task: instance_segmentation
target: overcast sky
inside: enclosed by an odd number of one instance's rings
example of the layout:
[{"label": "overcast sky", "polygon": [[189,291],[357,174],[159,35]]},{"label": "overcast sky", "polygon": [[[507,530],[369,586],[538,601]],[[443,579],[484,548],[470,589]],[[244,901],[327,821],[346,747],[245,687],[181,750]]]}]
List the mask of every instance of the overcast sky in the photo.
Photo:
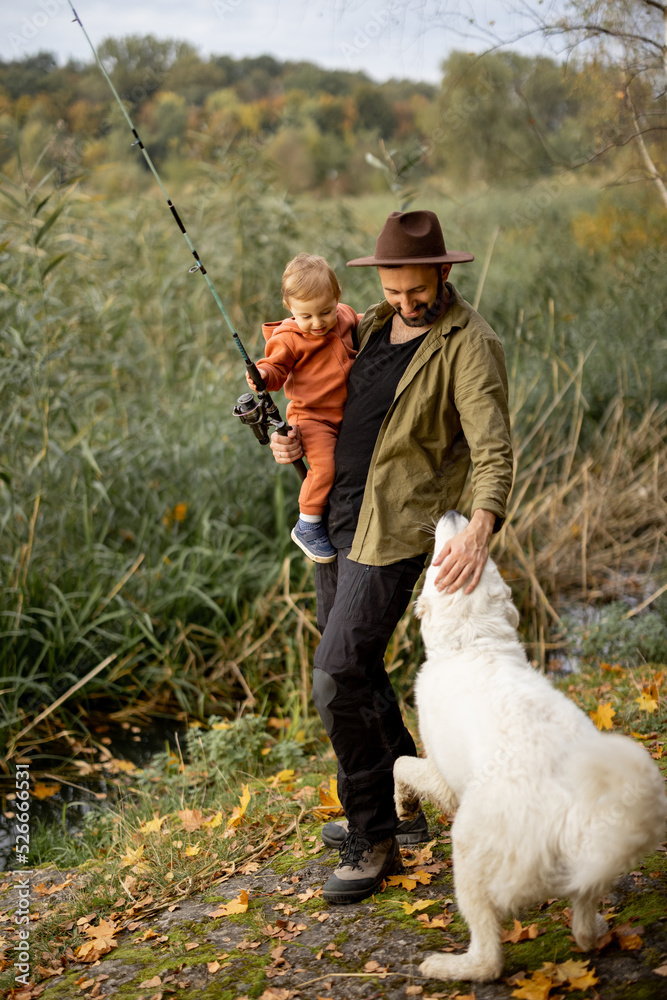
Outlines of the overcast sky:
[{"label": "overcast sky", "polygon": [[[439,82],[441,61],[455,48],[478,52],[490,46],[498,36],[511,42],[532,26],[528,18],[515,11],[525,0],[474,0],[475,25],[468,22],[473,16],[473,4],[464,0],[152,0],[72,0],[93,43],[97,45],[106,37],[136,34],[187,40],[197,47],[201,55],[226,54],[237,57],[269,53],[281,60],[307,60],[334,69],[363,70],[377,80],[403,77]],[[0,59],[11,60],[42,51],[54,52],[61,64],[71,57],[87,62],[92,57],[80,27],[73,22],[68,0],[0,0]],[[535,33],[511,46],[526,53],[553,53]]]}]

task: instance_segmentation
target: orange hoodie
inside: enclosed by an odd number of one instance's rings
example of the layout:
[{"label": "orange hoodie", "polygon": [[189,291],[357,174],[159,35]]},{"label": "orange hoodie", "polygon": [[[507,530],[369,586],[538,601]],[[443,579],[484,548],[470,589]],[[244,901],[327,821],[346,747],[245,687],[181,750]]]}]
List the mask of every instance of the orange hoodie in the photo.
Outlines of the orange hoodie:
[{"label": "orange hoodie", "polygon": [[263,324],[262,332],[267,343],[266,356],[255,364],[265,372],[265,381],[269,391],[276,391],[284,385],[286,397],[292,401],[291,412],[321,411],[342,411],[347,395],[347,377],[356,353],[351,336],[362,316],[348,306],[339,302],[337,309],[337,324],[325,336],[303,333],[293,318]]}]

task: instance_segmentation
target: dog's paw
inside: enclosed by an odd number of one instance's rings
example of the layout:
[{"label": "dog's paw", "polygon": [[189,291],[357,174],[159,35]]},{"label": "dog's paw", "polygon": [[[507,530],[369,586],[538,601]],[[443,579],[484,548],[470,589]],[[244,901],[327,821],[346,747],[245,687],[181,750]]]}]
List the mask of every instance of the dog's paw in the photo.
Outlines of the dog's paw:
[{"label": "dog's paw", "polygon": [[419,812],[421,807],[420,799],[406,788],[399,793],[398,788],[395,795],[395,805],[398,818],[402,821],[411,821],[415,819]]},{"label": "dog's paw", "polygon": [[596,914],[596,928],[597,936],[598,940],[608,932],[609,928],[607,923],[604,917],[600,914]]},{"label": "dog's paw", "polygon": [[439,979],[448,978],[446,970],[446,963],[444,960],[449,957],[436,953],[430,953],[427,957],[421,964],[419,968],[420,974],[426,978]]},{"label": "dog's paw", "polygon": [[454,980],[465,979],[482,982],[494,980],[499,977],[502,971],[502,954],[495,958],[489,955],[485,960],[468,952],[460,955],[437,953],[430,954],[422,963],[419,970],[421,975],[428,978],[446,980]]}]

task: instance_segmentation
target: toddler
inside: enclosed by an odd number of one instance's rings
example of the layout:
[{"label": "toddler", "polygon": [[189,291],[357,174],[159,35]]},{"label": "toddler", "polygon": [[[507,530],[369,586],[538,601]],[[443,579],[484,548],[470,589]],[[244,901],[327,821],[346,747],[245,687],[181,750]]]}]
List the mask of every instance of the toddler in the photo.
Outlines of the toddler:
[{"label": "toddler", "polygon": [[[347,393],[347,377],[356,353],[352,338],[361,317],[349,306],[339,303],[341,289],[335,274],[325,258],[301,252],[286,265],[282,281],[283,304],[293,314],[291,319],[263,324],[262,331],[267,344],[266,356],[255,363],[270,392],[284,387],[289,402],[286,413],[287,421],[299,428],[309,469],[299,495],[300,517],[290,536],[309,558],[320,563],[333,562],[337,554],[328,537],[322,518],[334,477],[334,450]],[[256,388],[247,374],[249,386]]]}]

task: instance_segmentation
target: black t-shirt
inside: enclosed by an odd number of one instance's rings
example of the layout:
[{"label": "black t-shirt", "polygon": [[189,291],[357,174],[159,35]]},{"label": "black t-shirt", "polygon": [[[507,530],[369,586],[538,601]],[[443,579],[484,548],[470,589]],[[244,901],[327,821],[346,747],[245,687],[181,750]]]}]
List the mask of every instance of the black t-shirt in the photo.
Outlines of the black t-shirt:
[{"label": "black t-shirt", "polygon": [[348,384],[348,394],[335,452],[335,481],[329,496],[328,531],[330,539],[338,549],[351,546],[361,508],[370,462],[381,425],[393,401],[397,386],[411,359],[429,331],[402,344],[390,344],[393,317],[374,334],[351,368]]}]

